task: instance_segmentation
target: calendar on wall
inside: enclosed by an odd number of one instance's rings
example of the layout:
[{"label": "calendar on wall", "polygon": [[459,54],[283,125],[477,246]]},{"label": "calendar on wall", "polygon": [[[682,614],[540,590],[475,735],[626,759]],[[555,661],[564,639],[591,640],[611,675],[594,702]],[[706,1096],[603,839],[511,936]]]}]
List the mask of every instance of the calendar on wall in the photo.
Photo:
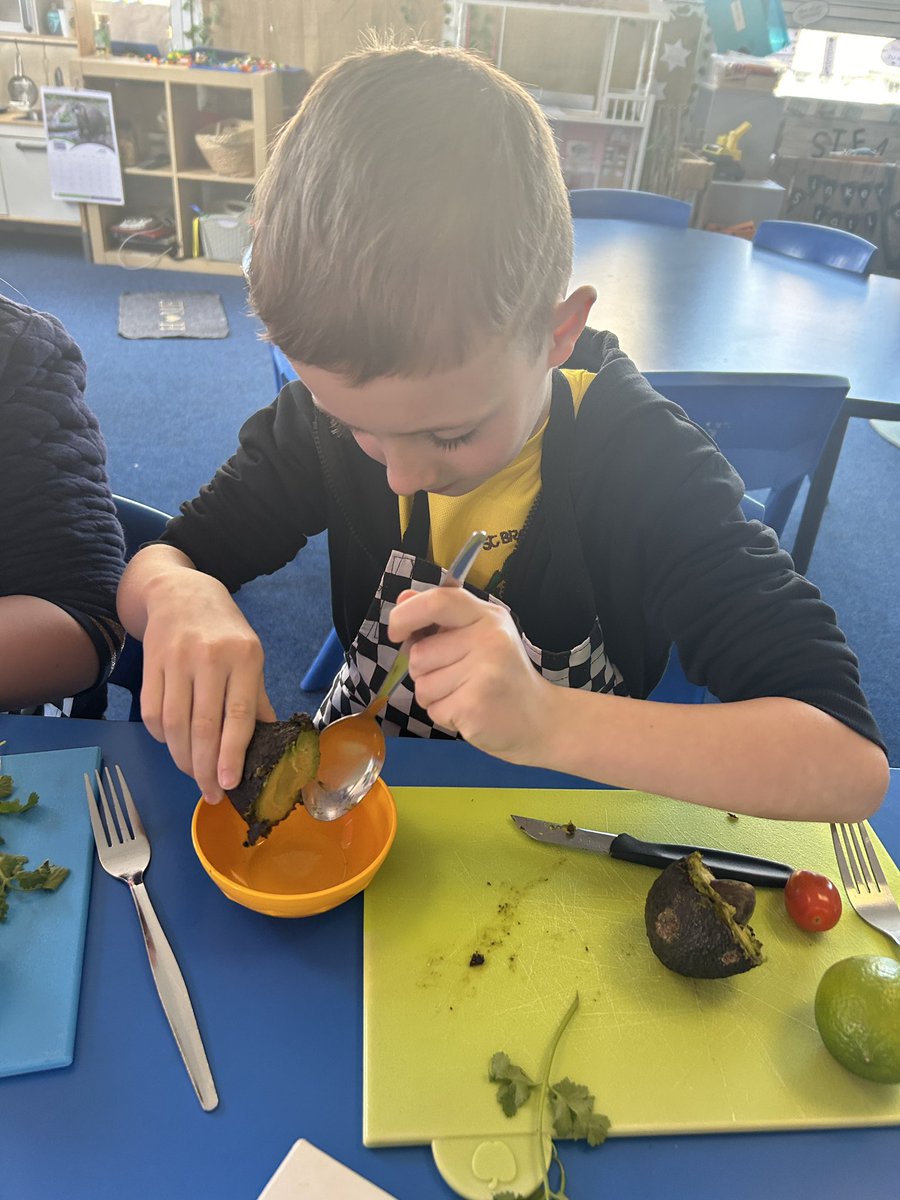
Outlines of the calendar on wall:
[{"label": "calendar on wall", "polygon": [[98,204],[122,205],[124,201],[122,174],[110,93],[80,89],[55,88],[43,87],[41,91],[46,133],[52,197],[60,200]]}]

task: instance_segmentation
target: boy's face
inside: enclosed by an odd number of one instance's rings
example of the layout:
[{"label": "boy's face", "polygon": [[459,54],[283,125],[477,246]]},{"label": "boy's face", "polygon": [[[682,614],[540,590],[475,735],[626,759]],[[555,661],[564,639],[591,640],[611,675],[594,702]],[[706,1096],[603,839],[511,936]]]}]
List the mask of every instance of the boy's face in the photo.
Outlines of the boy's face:
[{"label": "boy's face", "polygon": [[344,426],[367,455],[385,465],[389,487],[399,495],[409,495],[419,490],[454,496],[467,494],[512,462],[547,415],[551,383],[546,355],[530,353],[524,346],[504,340],[492,343],[462,366],[421,378],[385,377],[355,387],[334,373],[299,363],[294,364],[320,411]]},{"label": "boy's face", "polygon": [[550,370],[567,360],[597,295],[592,288],[581,287],[558,306],[546,348],[538,354],[514,339],[494,339],[462,366],[420,378],[384,377],[355,387],[340,375],[298,362],[292,363],[321,411],[345,427],[365,453],[385,466],[389,485],[397,495],[410,495],[420,490],[453,496],[469,493],[511,463],[548,414],[551,385]]}]

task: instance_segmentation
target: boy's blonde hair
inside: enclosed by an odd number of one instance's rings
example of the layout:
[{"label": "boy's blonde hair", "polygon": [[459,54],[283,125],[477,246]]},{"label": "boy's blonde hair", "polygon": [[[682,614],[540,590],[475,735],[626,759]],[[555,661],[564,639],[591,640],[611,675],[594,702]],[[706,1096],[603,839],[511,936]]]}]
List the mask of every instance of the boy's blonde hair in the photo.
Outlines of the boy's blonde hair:
[{"label": "boy's blonde hair", "polygon": [[459,50],[407,44],[359,51],[332,66],[315,83],[282,133],[256,191],[256,230],[250,271],[251,301],[269,336],[292,360],[334,371],[358,384],[389,375],[416,377],[458,366],[494,336],[516,336],[539,353],[550,334],[553,309],[563,297],[571,271],[572,231],[568,199],[551,130],[539,107],[522,87],[487,62]]}]

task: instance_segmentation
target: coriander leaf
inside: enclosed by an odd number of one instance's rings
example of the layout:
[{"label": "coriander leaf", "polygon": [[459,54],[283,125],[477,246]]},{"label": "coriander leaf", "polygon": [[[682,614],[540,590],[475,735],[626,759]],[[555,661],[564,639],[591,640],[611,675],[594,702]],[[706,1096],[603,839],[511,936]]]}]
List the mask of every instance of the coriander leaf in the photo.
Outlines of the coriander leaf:
[{"label": "coriander leaf", "polygon": [[[0,814],[8,814],[23,813],[34,807],[38,802],[38,797],[37,793],[32,792],[24,803],[18,799],[14,800],[0,800]],[[6,791],[5,796],[11,794]]]},{"label": "coriander leaf", "polygon": [[605,1142],[609,1132],[611,1124],[610,1119],[604,1114],[592,1113],[589,1119],[586,1139],[590,1147],[595,1147]]},{"label": "coriander leaf", "polygon": [[498,1084],[497,1100],[506,1116],[513,1117],[521,1106],[526,1102],[532,1089],[537,1086],[521,1068],[511,1063],[508,1054],[499,1051],[492,1056],[489,1073],[490,1081]]},{"label": "coriander leaf", "polygon": [[16,855],[5,853],[0,853],[0,891],[5,891],[14,877],[28,860],[27,856]]},{"label": "coriander leaf", "polygon": [[608,1118],[593,1112],[594,1097],[585,1086],[574,1083],[567,1077],[549,1088],[549,1098],[554,1130],[557,1137],[575,1140],[587,1140],[592,1147],[604,1142],[609,1126]]},{"label": "coriander leaf", "polygon": [[26,856],[13,855],[5,853],[0,853],[0,922],[5,921],[8,911],[8,903],[6,895],[16,875],[28,860]]},{"label": "coriander leaf", "polygon": [[47,859],[37,868],[30,871],[19,871],[14,878],[15,886],[22,891],[44,890],[55,891],[70,873],[68,868],[52,864]]},{"label": "coriander leaf", "polygon": [[7,797],[12,793],[13,782],[11,776],[7,775],[0,775],[0,800]]}]

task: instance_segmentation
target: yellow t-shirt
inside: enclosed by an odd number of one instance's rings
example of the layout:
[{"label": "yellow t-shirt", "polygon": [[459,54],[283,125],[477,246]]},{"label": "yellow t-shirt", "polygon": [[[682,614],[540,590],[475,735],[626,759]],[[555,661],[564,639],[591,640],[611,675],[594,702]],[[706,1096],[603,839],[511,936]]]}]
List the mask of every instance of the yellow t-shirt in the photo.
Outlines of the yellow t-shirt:
[{"label": "yellow t-shirt", "polygon": [[[471,492],[457,497],[428,494],[431,536],[431,559],[446,569],[473,529],[484,529],[488,535],[483,551],[475,561],[468,578],[477,587],[486,588],[500,571],[516,544],[521,529],[539,493],[542,441],[547,421],[529,439],[515,460]],[[596,375],[591,371],[562,371],[570,385],[576,414],[585,392]],[[405,533],[412,511],[412,496],[400,496],[399,500],[401,530]]]}]

